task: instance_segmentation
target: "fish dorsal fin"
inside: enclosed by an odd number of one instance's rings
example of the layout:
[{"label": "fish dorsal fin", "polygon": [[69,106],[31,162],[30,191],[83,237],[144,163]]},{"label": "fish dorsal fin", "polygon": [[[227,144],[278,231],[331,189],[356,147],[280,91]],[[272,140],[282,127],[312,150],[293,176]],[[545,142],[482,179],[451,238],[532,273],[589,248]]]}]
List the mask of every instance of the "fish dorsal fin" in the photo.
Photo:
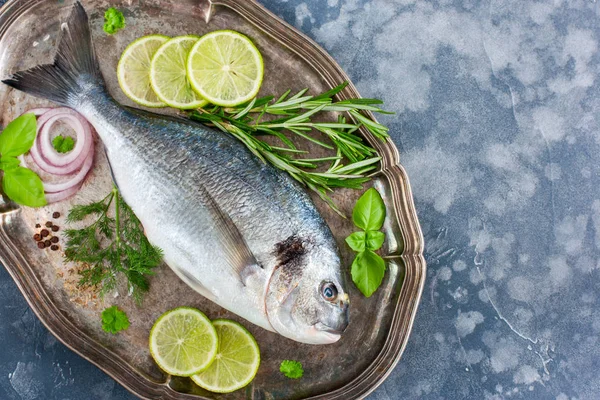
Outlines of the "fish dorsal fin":
[{"label": "fish dorsal fin", "polygon": [[207,190],[200,184],[201,197],[205,200],[206,206],[213,217],[215,224],[215,228],[219,236],[223,251],[230,266],[240,278],[241,282],[245,285],[249,277],[256,273],[262,268],[249,248],[245,240],[237,227],[226,212],[224,212]]},{"label": "fish dorsal fin", "polygon": [[121,107],[130,112],[140,116],[162,120],[177,122],[182,123],[189,125],[198,125],[198,122],[192,120],[183,116],[179,115],[165,114],[153,112],[147,110],[139,109],[139,108],[121,105]]}]

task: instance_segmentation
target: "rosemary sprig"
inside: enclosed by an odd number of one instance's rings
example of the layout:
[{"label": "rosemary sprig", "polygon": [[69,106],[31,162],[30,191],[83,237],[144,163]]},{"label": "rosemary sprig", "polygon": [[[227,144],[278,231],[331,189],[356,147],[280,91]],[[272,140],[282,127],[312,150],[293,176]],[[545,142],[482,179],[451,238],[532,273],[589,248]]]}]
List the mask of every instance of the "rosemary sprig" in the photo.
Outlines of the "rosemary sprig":
[{"label": "rosemary sprig", "polygon": [[65,260],[83,263],[88,267],[80,272],[81,277],[78,285],[101,287],[100,294],[103,295],[117,288],[119,276],[122,275],[127,279],[128,291],[138,303],[142,300],[143,295],[149,288],[147,278],[160,263],[162,258],[162,251],[149,243],[143,232],[143,227],[133,212],[123,200],[115,187],[105,198],[97,202],[85,205],[77,205],[70,210],[66,221],[70,223],[84,220],[88,215],[97,217],[93,223],[81,229],[69,229],[65,231],[67,241],[65,251]]},{"label": "rosemary sprig", "polygon": [[[290,89],[277,99],[272,96],[257,98],[239,106],[226,108],[217,106],[191,111],[190,119],[214,126],[231,134],[243,143],[259,158],[290,174],[293,178],[315,192],[337,212],[341,213],[328,194],[334,188],[341,187],[358,189],[371,178],[367,175],[375,170],[380,159],[375,149],[367,144],[356,132],[362,125],[380,140],[385,141],[389,138],[388,128],[366,117],[361,111],[368,111],[389,114],[379,107],[383,101],[375,99],[351,99],[335,102],[334,97],[347,86],[347,82],[317,96],[308,95],[306,88],[291,96]],[[289,133],[336,153],[330,156],[319,158],[304,158],[298,157],[308,152],[297,148],[284,133]],[[335,122],[317,122],[313,119],[318,113],[328,111],[345,112],[352,116],[352,121],[341,115]],[[261,139],[260,135],[270,135],[279,138],[282,146],[274,146]],[[325,135],[330,143],[326,143],[310,135],[313,129]],[[343,165],[343,159],[350,161],[347,165]],[[328,162],[328,167],[322,167]]]}]

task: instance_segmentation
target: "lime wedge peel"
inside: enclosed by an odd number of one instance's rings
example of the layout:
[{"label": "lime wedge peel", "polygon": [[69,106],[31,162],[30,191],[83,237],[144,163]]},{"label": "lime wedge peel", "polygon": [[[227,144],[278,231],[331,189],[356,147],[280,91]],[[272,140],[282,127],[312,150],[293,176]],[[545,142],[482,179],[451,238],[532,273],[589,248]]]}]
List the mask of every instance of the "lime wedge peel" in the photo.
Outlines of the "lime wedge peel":
[{"label": "lime wedge peel", "polygon": [[171,38],[167,36],[157,34],[142,37],[129,44],[122,54],[117,67],[117,76],[119,84],[123,92],[132,100],[138,104],[148,107],[163,107],[167,105],[158,98],[151,86],[149,73],[152,58],[155,52],[166,42]]},{"label": "lime wedge peel", "polygon": [[207,390],[218,393],[229,393],[247,386],[256,376],[260,363],[260,351],[257,343],[253,336],[240,324],[231,320],[217,319],[213,323],[219,338],[219,347],[215,360],[205,371],[192,376],[192,380],[201,387]]},{"label": "lime wedge peel", "polygon": [[160,100],[171,107],[179,109],[192,109],[204,106],[209,103],[195,92],[188,80],[186,70],[187,58],[190,50],[200,37],[195,35],[186,35],[173,38],[164,43],[156,52],[152,59],[150,70],[150,80],[152,88]]},{"label": "lime wedge peel", "polygon": [[182,376],[190,376],[198,373],[208,368],[215,359],[218,348],[218,334],[210,320],[199,310],[189,307],[179,307],[164,313],[155,323],[150,333],[149,344],[150,353],[160,368],[171,375]]},{"label": "lime wedge peel", "polygon": [[201,37],[191,49],[187,61],[187,76],[194,90],[211,103],[220,106],[233,106],[241,104],[250,100],[258,94],[264,76],[264,66],[262,57],[260,52],[249,38],[237,32],[229,30],[219,30],[207,34]]}]

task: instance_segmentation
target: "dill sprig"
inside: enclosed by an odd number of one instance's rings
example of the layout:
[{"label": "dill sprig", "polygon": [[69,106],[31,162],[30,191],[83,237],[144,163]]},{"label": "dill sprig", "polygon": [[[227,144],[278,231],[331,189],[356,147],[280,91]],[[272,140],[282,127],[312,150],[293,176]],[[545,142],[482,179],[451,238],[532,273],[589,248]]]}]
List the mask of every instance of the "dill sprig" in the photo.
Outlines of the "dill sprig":
[{"label": "dill sprig", "polygon": [[76,205],[70,211],[67,217],[69,223],[81,221],[90,216],[96,217],[93,223],[80,229],[65,229],[66,240],[65,257],[67,261],[79,262],[88,267],[80,271],[81,278],[78,285],[100,287],[101,296],[118,288],[119,277],[124,276],[127,280],[128,293],[139,303],[142,299],[144,293],[148,291],[149,287],[147,276],[154,274],[154,270],[162,261],[162,250],[150,244],[143,232],[143,227],[131,209],[123,200],[118,190],[114,188],[105,198],[97,202],[84,205]]},{"label": "dill sprig", "polygon": [[[389,137],[388,128],[365,116],[362,112],[367,111],[389,114],[378,106],[383,102],[377,99],[351,99],[335,102],[334,97],[347,86],[347,81],[334,88],[317,96],[307,95],[308,89],[304,89],[291,96],[290,89],[277,99],[272,96],[257,98],[237,107],[221,107],[217,106],[191,111],[190,119],[214,126],[223,131],[231,134],[243,143],[259,158],[290,174],[293,178],[315,192],[337,212],[341,213],[329,195],[337,187],[359,189],[370,179],[369,174],[375,170],[380,159],[376,150],[355,133],[363,126],[377,138],[385,142]],[[284,133],[290,133],[333,152],[332,156],[317,158],[301,158],[309,152],[297,148],[294,144]],[[352,120],[340,115],[336,122],[318,122],[313,119],[318,113],[327,111],[348,113]],[[281,145],[274,146],[261,139],[260,135],[270,135],[279,139]],[[329,143],[317,139],[309,134],[315,130],[324,134]]]}]

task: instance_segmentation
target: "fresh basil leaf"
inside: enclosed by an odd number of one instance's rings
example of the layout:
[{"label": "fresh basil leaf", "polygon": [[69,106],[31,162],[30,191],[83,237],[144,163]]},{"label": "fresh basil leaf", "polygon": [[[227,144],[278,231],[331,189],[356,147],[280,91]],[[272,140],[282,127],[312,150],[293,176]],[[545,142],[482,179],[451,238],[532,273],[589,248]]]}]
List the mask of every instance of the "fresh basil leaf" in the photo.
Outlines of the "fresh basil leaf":
[{"label": "fresh basil leaf", "polygon": [[8,171],[8,170],[17,168],[20,164],[20,162],[17,158],[13,157],[0,157],[0,170]]},{"label": "fresh basil leaf", "polygon": [[348,244],[351,249],[357,252],[361,252],[365,250],[365,241],[366,239],[365,232],[361,231],[359,232],[355,232],[353,233],[345,239],[347,244]]},{"label": "fresh basil leaf", "polygon": [[374,251],[380,249],[383,244],[385,240],[385,235],[383,232],[379,231],[367,231],[366,234],[366,238],[365,240],[366,244],[366,248]]},{"label": "fresh basil leaf", "polygon": [[32,147],[36,136],[36,118],[34,114],[28,113],[17,118],[7,125],[0,135],[0,154],[3,156],[11,156],[15,157],[25,153]]},{"label": "fresh basil leaf", "polygon": [[358,200],[354,208],[352,216],[353,221],[356,226],[366,231],[376,231],[382,228],[386,213],[385,206],[379,192],[373,188],[369,188]]},{"label": "fresh basil leaf", "polygon": [[4,177],[2,183],[4,192],[10,199],[19,204],[31,207],[40,207],[47,204],[44,192],[43,184],[39,176],[29,169],[22,167],[8,170],[4,172]]},{"label": "fresh basil leaf", "polygon": [[365,250],[357,255],[352,265],[351,270],[352,279],[356,286],[366,297],[370,297],[378,288],[381,285],[386,269],[384,260],[377,254],[370,250]]}]

